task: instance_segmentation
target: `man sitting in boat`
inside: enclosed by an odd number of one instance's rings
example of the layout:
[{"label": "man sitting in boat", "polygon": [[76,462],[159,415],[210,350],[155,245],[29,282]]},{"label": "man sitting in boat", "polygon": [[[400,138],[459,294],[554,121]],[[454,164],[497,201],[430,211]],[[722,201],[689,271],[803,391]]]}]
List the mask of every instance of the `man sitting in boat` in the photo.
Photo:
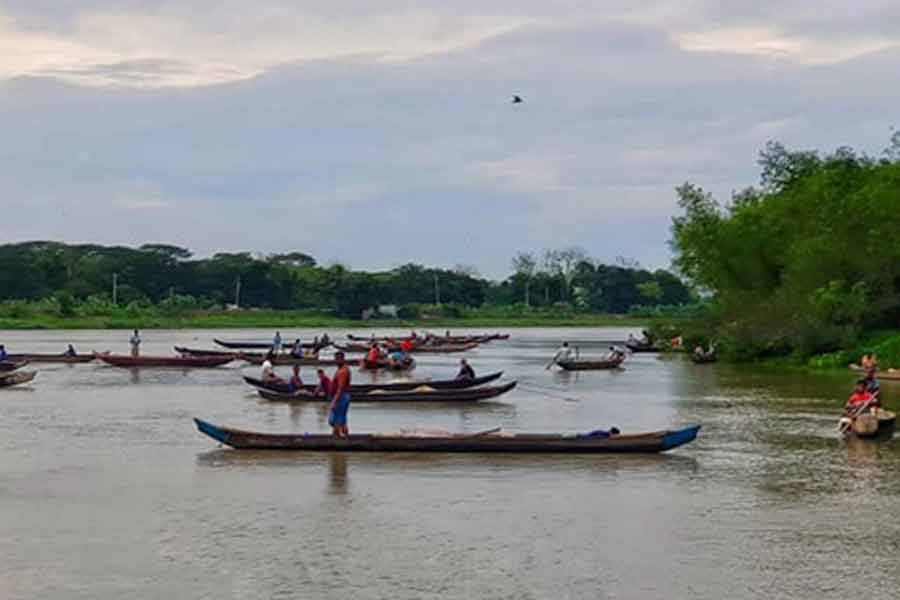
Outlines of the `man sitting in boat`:
[{"label": "man sitting in boat", "polygon": [[267,359],[262,363],[261,372],[261,379],[265,382],[282,382],[283,380],[274,372],[274,368],[272,362]]},{"label": "man sitting in boat", "polygon": [[874,396],[868,390],[868,383],[866,379],[858,379],[853,395],[852,393],[845,406],[844,415],[850,417],[855,417],[864,412],[872,406],[874,401]]},{"label": "man sitting in boat", "polygon": [[402,342],[400,347],[404,353],[408,353],[412,352],[415,346],[415,342],[411,339],[407,339]]},{"label": "man sitting in boat", "polygon": [[64,356],[69,357],[73,357],[77,356],[77,352],[72,344],[68,344],[67,348],[63,354]]},{"label": "man sitting in boat", "polygon": [[302,346],[300,338],[297,338],[294,343],[291,349],[291,356],[297,358],[303,358],[304,354],[303,346]]},{"label": "man sitting in boat", "polygon": [[455,379],[462,380],[468,380],[475,379],[476,375],[474,370],[465,358],[460,359],[460,369]]},{"label": "man sitting in boat", "polygon": [[302,380],[300,376],[300,365],[294,365],[292,371],[292,375],[288,382],[290,392],[295,392],[303,388],[303,384]]},{"label": "man sitting in boat", "polygon": [[8,354],[6,350],[5,345],[1,344],[0,344],[0,362],[3,362],[8,360]]},{"label": "man sitting in boat", "polygon": [[332,381],[328,378],[324,369],[321,368],[317,369],[318,385],[313,394],[318,397],[320,396],[330,400],[332,393]]},{"label": "man sitting in boat", "polygon": [[568,341],[564,341],[559,349],[558,349],[551,362],[553,364],[560,362],[564,362],[572,360],[573,356],[573,349],[569,345]]},{"label": "man sitting in boat", "polygon": [[388,361],[392,368],[400,368],[404,366],[408,360],[409,355],[405,352],[401,349],[395,349],[388,357]]},{"label": "man sitting in boat", "polygon": [[371,364],[376,364],[382,359],[382,355],[379,349],[378,345],[373,343],[371,346],[366,358],[366,361]]}]

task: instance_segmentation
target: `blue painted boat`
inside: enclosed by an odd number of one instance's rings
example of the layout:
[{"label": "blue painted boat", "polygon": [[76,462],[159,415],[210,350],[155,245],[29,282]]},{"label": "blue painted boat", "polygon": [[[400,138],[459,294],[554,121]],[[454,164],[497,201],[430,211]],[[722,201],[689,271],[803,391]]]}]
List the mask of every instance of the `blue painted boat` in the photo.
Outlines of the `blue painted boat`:
[{"label": "blue painted boat", "polygon": [[492,430],[473,434],[463,433],[447,433],[419,435],[415,433],[353,434],[346,438],[339,438],[326,434],[281,434],[261,433],[221,427],[200,419],[193,419],[199,431],[221,443],[236,449],[315,451],[387,452],[500,453],[586,454],[607,453],[657,453],[673,449],[693,441],[699,432],[700,424],[681,429],[632,434],[610,434],[604,430],[580,434],[515,434]]}]

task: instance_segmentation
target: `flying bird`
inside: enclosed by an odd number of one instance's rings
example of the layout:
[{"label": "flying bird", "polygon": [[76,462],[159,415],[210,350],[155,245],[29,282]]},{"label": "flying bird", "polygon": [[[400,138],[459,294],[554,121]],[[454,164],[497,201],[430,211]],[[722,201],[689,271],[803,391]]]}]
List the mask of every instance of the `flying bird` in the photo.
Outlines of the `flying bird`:
[{"label": "flying bird", "polygon": [[515,104],[524,102],[523,101],[523,99],[518,95],[513,95],[512,99],[512,103]]}]

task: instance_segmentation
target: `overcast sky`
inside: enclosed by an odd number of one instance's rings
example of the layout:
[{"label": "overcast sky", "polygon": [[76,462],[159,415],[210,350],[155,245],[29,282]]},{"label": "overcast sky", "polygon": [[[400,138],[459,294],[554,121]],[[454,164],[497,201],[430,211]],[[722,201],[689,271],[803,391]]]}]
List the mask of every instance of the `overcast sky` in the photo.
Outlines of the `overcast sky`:
[{"label": "overcast sky", "polygon": [[[771,138],[793,147],[831,150],[844,144],[876,154],[887,145],[900,105],[900,3],[895,0],[819,1],[536,1],[272,1],[2,0],[0,15],[0,242],[43,239],[131,244],[164,242],[187,246],[203,256],[218,251],[304,251],[324,262],[341,261],[355,268],[387,268],[410,261],[442,266],[475,265],[485,276],[505,277],[515,251],[577,244],[602,261],[625,255],[651,267],[669,265],[669,222],[676,209],[673,188],[688,179],[727,199],[731,191],[758,182],[757,152]],[[520,94],[526,102],[510,104],[511,94]]]}]

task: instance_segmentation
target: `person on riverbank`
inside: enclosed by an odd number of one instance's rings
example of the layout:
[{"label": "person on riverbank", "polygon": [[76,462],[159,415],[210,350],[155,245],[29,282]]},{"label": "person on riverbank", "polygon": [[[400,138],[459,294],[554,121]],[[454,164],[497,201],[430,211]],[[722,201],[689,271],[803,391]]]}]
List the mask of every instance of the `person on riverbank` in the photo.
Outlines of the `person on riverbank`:
[{"label": "person on riverbank", "polygon": [[134,329],[133,334],[129,341],[131,349],[131,357],[138,357],[140,353],[140,347],[142,340],[138,329]]},{"label": "person on riverbank", "polygon": [[337,366],[332,382],[333,393],[329,408],[329,416],[328,421],[332,428],[333,436],[345,438],[349,436],[348,417],[348,412],[351,400],[350,388],[351,382],[351,373],[345,361],[345,356],[343,352],[337,351],[334,356]]},{"label": "person on riverbank", "polygon": [[455,379],[462,380],[470,380],[475,379],[476,375],[474,370],[465,358],[460,359],[460,368],[458,373]]},{"label": "person on riverbank", "polygon": [[548,370],[551,366],[560,362],[564,362],[572,360],[573,356],[573,350],[565,340],[557,351],[551,361],[546,367]]}]

